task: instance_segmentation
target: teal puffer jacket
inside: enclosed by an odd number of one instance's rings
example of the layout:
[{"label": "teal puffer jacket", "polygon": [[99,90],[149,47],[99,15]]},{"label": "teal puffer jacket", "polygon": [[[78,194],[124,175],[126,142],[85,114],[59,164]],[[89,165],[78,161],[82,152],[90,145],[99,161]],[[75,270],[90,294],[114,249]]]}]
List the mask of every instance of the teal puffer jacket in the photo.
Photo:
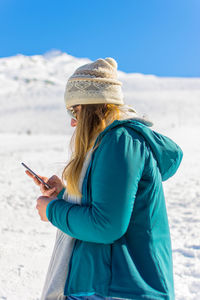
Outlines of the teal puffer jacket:
[{"label": "teal puffer jacket", "polygon": [[49,220],[53,225],[76,239],[71,258],[65,288],[65,295],[87,295],[96,294],[107,297],[114,297],[130,299],[149,299],[153,300],[168,299],[174,299],[173,273],[171,245],[169,228],[162,183],[175,173],[182,159],[182,151],[171,139],[153,131],[142,123],[134,120],[116,120],[103,131],[98,137],[95,144],[100,140],[100,144],[93,154],[83,182],[82,193],[82,204],[78,205],[59,199],[54,200],[48,204],[46,212]]}]

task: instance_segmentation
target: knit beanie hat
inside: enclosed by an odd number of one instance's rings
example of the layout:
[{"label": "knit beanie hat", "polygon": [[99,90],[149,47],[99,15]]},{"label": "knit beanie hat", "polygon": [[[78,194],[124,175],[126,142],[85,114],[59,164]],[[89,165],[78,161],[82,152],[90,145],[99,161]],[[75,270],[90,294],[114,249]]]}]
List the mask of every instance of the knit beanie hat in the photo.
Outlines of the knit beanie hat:
[{"label": "knit beanie hat", "polygon": [[75,70],[73,74],[68,80],[66,87],[64,96],[66,107],[68,108],[75,105],[82,104],[94,104],[103,103],[124,104],[123,100],[123,96],[121,88],[122,82],[118,81],[117,70],[117,62],[112,58],[109,57],[104,59],[100,58],[93,62],[82,66]]}]

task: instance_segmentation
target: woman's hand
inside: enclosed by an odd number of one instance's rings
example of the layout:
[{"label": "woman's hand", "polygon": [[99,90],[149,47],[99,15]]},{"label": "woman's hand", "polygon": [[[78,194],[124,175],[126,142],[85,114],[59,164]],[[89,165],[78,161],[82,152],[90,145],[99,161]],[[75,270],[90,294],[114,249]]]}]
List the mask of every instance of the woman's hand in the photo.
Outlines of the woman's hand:
[{"label": "woman's hand", "polygon": [[48,222],[48,219],[46,215],[46,209],[48,204],[54,199],[55,199],[55,197],[51,197],[41,196],[37,199],[37,203],[36,208],[38,210],[38,214],[39,214],[42,221]]},{"label": "woman's hand", "polygon": [[51,187],[51,189],[46,188],[46,186],[42,183],[32,174],[27,170],[26,169],[25,173],[34,180],[34,183],[39,186],[43,196],[49,197],[53,197],[55,198],[60,192],[63,188],[64,187],[62,183],[62,182],[58,176],[54,175],[48,179],[47,177],[42,176],[38,175],[44,182],[49,184]]}]

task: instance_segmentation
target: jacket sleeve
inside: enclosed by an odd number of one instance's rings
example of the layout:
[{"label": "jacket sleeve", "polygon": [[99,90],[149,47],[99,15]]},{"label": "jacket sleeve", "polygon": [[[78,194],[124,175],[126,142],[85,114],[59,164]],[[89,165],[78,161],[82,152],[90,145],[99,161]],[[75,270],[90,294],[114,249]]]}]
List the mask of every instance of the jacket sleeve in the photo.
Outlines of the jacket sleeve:
[{"label": "jacket sleeve", "polygon": [[128,227],[132,212],[135,197],[140,179],[143,171],[145,158],[143,145],[139,140],[134,140],[125,134],[108,134],[104,138],[96,151],[91,172],[91,195],[92,201],[90,206],[83,206],[67,202],[63,200],[53,201],[49,203],[46,211],[48,220],[55,226],[67,234],[77,239],[90,242],[109,244],[123,236]]},{"label": "jacket sleeve", "polygon": [[65,188],[63,188],[59,193],[57,196],[58,199],[63,199],[64,191],[65,193]]}]

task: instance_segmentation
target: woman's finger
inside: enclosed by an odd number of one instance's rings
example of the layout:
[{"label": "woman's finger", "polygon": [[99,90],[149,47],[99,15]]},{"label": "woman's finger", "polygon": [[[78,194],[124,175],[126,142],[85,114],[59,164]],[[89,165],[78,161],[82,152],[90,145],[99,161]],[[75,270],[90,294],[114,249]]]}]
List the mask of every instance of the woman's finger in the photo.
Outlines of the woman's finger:
[{"label": "woman's finger", "polygon": [[[40,185],[41,183],[34,175],[27,170],[25,172],[28,176],[32,178],[37,185]],[[48,178],[43,176],[38,175],[44,182],[48,182]]]},{"label": "woman's finger", "polygon": [[27,170],[26,169],[25,173],[34,180],[35,184],[39,185],[40,183],[40,181],[32,174]]},{"label": "woman's finger", "polygon": [[53,196],[54,192],[55,194],[56,188],[55,187],[53,188],[52,189],[47,191],[49,197],[52,196]]},{"label": "woman's finger", "polygon": [[25,172],[29,177],[33,178],[34,177],[33,174],[31,174],[27,169]]},{"label": "woman's finger", "polygon": [[[32,173],[27,170],[25,172],[28,176],[32,178],[36,178]],[[36,175],[39,177],[44,181],[47,182],[48,180],[48,178],[40,175],[38,174]]]},{"label": "woman's finger", "polygon": [[54,188],[50,189],[45,189],[47,190],[43,191],[43,195],[48,197],[53,196],[56,190],[55,186]]},{"label": "woman's finger", "polygon": [[48,189],[44,184],[40,182],[39,186],[40,184],[40,189],[42,193],[42,194],[46,193],[46,192]]}]

